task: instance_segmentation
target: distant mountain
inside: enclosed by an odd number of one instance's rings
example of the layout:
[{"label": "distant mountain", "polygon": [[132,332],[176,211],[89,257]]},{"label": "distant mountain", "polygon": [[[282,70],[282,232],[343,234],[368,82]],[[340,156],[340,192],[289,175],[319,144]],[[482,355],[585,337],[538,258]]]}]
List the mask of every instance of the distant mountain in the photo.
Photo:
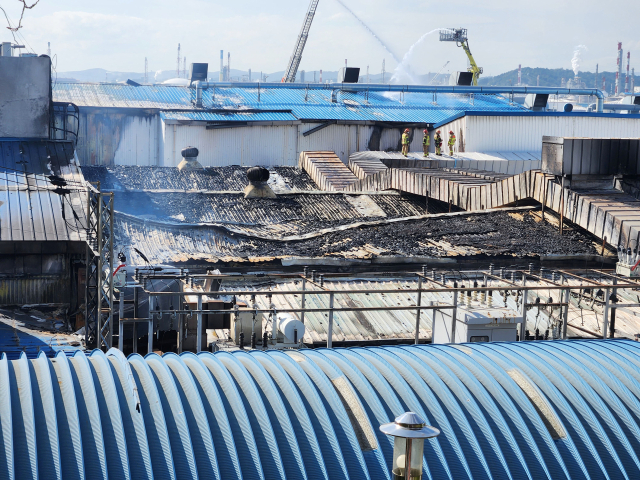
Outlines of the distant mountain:
[{"label": "distant mountain", "polygon": [[[552,87],[560,87],[562,83],[562,79],[569,80],[574,78],[574,74],[572,70],[566,69],[533,68],[525,67],[522,70],[522,83],[531,86],[537,86],[538,75],[540,78],[539,86]],[[518,72],[517,69],[495,76],[482,76],[479,80],[479,85],[484,86],[510,86],[518,84]],[[602,77],[605,76],[606,87],[608,92],[615,81],[615,72],[599,72],[597,80],[594,72],[579,72],[580,79],[585,83],[588,88],[602,88]],[[635,84],[640,87],[640,77],[635,75]]]}]

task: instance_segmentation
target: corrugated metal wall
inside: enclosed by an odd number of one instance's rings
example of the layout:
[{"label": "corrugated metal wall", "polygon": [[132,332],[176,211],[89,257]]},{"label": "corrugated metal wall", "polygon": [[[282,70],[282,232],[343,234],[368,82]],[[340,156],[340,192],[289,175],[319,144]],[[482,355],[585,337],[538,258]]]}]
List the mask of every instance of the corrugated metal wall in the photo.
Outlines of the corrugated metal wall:
[{"label": "corrugated metal wall", "polygon": [[67,303],[69,295],[62,294],[69,291],[69,281],[68,272],[64,275],[59,275],[51,276],[47,275],[0,278],[0,305],[52,304],[63,303]]},{"label": "corrugated metal wall", "polygon": [[132,115],[123,113],[97,112],[91,112],[81,111],[80,126],[77,147],[77,155],[82,165],[158,165],[160,140],[160,120],[158,115]]},{"label": "corrugated metal wall", "polygon": [[[640,121],[636,118],[585,117],[573,116],[467,116],[466,120],[468,125],[466,143],[466,152],[509,151],[541,151],[543,136],[607,138],[640,138]],[[441,128],[448,131],[449,124]],[[449,125],[456,125],[457,121]]]},{"label": "corrugated metal wall", "polygon": [[180,151],[187,146],[193,146],[198,148],[200,152],[198,160],[205,167],[233,165],[249,166],[253,165],[274,166],[282,165],[287,166],[293,166],[297,165],[296,146],[297,125],[243,127],[207,130],[205,126],[163,124],[164,147],[163,152],[163,166],[174,167],[178,165],[182,159]]},{"label": "corrugated metal wall", "polygon": [[[435,149],[434,136],[437,130],[441,131],[441,136],[443,140],[442,152],[448,155],[449,151],[448,147],[449,131],[453,131],[457,141],[454,147],[454,153],[459,153],[467,151],[478,151],[468,149],[468,137],[469,134],[468,129],[467,117],[462,117],[431,132],[431,143],[430,152],[435,153]],[[469,117],[472,118],[481,118],[479,117]]]},{"label": "corrugated metal wall", "polygon": [[[168,124],[163,123],[162,132],[164,141],[161,149],[164,166],[177,166],[182,159],[180,151],[187,146],[196,146],[200,151],[199,161],[204,167],[233,165],[296,166],[300,152],[307,151],[333,151],[346,165],[350,154],[367,149],[374,127],[362,125],[332,125],[305,137],[303,133],[320,125],[311,123],[291,125],[256,126],[207,130],[204,126]],[[401,134],[400,129],[383,129],[379,147],[384,150],[397,148]],[[422,131],[416,128],[410,151],[422,151]]]}]

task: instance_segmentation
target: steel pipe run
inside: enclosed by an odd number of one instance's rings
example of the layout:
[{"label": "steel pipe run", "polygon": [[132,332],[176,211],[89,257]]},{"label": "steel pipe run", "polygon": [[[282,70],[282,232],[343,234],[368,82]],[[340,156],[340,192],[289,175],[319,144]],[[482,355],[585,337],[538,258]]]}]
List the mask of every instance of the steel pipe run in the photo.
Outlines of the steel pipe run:
[{"label": "steel pipe run", "polygon": [[410,93],[441,93],[464,94],[484,94],[493,95],[497,94],[520,95],[535,94],[589,96],[597,97],[596,108],[597,113],[603,113],[604,105],[604,93],[598,89],[584,89],[541,87],[504,87],[454,86],[404,85],[376,84],[346,84],[342,83],[326,84],[280,83],[253,83],[245,82],[241,83],[225,82],[199,82],[202,88],[276,89],[321,90],[343,90],[351,92],[387,92]]}]

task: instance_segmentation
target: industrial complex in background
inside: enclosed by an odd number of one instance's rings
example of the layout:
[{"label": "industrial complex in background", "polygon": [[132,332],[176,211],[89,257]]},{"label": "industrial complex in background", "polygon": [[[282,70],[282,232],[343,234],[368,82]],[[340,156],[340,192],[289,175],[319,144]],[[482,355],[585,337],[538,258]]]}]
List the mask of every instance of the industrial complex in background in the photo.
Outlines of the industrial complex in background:
[{"label": "industrial complex in background", "polygon": [[275,82],[251,71],[237,79],[223,50],[218,73],[205,63],[188,63],[179,47],[175,76],[162,83],[148,74],[121,82],[64,81],[52,71],[51,55],[24,54],[20,45],[2,42],[0,65],[0,479],[434,479],[640,479],[640,100],[628,54],[619,45],[614,85],[582,80],[578,71],[555,86],[526,85],[520,68],[516,84],[484,86],[483,71],[472,56],[466,28],[441,29],[439,39],[467,54],[469,69],[414,84],[396,83],[384,70],[376,79],[346,62],[335,80],[298,70],[319,0],[312,0],[286,69]]}]

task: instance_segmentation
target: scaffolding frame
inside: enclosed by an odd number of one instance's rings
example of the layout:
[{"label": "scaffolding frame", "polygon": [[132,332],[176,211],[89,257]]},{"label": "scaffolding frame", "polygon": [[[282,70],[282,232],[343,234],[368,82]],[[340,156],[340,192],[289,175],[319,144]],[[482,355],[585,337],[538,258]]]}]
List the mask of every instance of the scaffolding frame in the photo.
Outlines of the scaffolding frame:
[{"label": "scaffolding frame", "polygon": [[114,193],[101,193],[99,182],[87,186],[87,237],[86,260],[85,342],[87,346],[92,346],[99,349],[110,349],[113,345],[114,293],[113,275],[114,225]]}]

